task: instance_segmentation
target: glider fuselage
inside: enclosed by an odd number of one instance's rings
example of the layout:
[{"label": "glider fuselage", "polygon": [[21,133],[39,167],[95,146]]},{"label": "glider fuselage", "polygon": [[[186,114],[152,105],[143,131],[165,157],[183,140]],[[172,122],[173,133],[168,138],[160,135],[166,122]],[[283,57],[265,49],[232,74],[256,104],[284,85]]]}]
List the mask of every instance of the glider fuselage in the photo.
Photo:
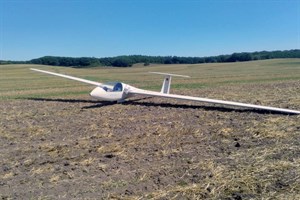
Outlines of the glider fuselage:
[{"label": "glider fuselage", "polygon": [[113,83],[103,84],[101,87],[99,86],[94,89],[90,92],[90,96],[96,99],[104,101],[122,101],[134,95],[131,95],[127,92],[132,86],[119,82],[115,82]]}]

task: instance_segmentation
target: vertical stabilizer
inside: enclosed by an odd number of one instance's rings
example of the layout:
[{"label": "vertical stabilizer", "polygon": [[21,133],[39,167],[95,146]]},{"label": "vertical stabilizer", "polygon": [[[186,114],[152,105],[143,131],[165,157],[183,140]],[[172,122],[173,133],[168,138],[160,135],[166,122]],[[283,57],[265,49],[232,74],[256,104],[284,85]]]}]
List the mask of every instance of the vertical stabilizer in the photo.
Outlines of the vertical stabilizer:
[{"label": "vertical stabilizer", "polygon": [[172,77],[170,76],[172,75],[165,75],[165,76],[161,90],[161,93],[169,94],[171,82]]},{"label": "vertical stabilizer", "polygon": [[165,76],[161,90],[161,93],[168,94],[169,94],[170,90],[172,76],[182,77],[186,77],[189,78],[189,76],[174,74],[165,73],[157,72],[148,72],[151,73],[156,74],[165,75]]}]

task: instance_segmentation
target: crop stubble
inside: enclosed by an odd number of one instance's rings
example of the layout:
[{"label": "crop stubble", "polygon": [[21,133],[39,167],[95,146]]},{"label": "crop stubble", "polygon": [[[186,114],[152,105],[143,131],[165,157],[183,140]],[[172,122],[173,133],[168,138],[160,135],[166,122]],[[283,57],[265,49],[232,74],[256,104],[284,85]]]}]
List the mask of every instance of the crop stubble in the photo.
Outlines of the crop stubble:
[{"label": "crop stubble", "polygon": [[[98,198],[135,199],[144,198],[163,199],[178,198],[202,199],[206,198],[215,199],[298,199],[300,192],[300,117],[295,115],[290,116],[265,112],[207,104],[151,98],[145,99],[134,98],[135,101],[122,104],[103,104],[89,99],[84,95],[70,94],[64,97],[27,98],[4,100],[0,101],[1,116],[0,121],[1,162],[0,181],[0,193],[2,198],[32,198],[39,197],[47,199],[66,198]],[[214,98],[235,100],[266,105],[299,109],[299,80],[283,80],[259,83],[231,84],[193,89],[175,89],[176,93]]]}]

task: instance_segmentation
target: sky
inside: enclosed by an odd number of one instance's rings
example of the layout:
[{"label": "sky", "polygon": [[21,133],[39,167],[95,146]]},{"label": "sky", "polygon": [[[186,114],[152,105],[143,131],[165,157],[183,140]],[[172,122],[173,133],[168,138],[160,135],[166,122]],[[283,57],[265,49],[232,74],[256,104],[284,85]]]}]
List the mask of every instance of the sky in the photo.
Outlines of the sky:
[{"label": "sky", "polygon": [[107,57],[123,55],[177,56],[212,56],[237,52],[249,52],[267,50],[279,50],[300,49],[300,0],[0,0],[0,60],[28,60],[48,55],[55,56],[80,57]]}]

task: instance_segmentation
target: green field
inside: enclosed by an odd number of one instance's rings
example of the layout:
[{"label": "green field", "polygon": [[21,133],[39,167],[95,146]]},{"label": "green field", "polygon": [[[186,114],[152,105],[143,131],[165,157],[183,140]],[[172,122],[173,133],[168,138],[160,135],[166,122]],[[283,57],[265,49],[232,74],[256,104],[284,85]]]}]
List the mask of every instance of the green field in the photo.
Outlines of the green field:
[{"label": "green field", "polygon": [[83,69],[47,66],[31,65],[4,65],[0,66],[0,99],[10,99],[36,97],[60,97],[87,94],[93,87],[79,82],[67,80],[57,77],[42,74],[28,70],[30,67],[47,70],[79,77],[100,82],[119,81],[138,87],[145,89],[159,90],[161,86],[163,78],[158,75],[148,74],[149,71],[155,71],[179,74],[188,75],[192,77],[191,79],[174,78],[172,84],[172,88],[180,90],[185,89],[208,88],[235,84],[233,85],[259,83],[268,83],[281,81],[296,80],[300,80],[300,59],[276,59],[272,60],[258,61],[239,63],[210,64],[180,65],[153,65],[149,67],[138,66],[131,68],[102,68],[104,67]]}]

